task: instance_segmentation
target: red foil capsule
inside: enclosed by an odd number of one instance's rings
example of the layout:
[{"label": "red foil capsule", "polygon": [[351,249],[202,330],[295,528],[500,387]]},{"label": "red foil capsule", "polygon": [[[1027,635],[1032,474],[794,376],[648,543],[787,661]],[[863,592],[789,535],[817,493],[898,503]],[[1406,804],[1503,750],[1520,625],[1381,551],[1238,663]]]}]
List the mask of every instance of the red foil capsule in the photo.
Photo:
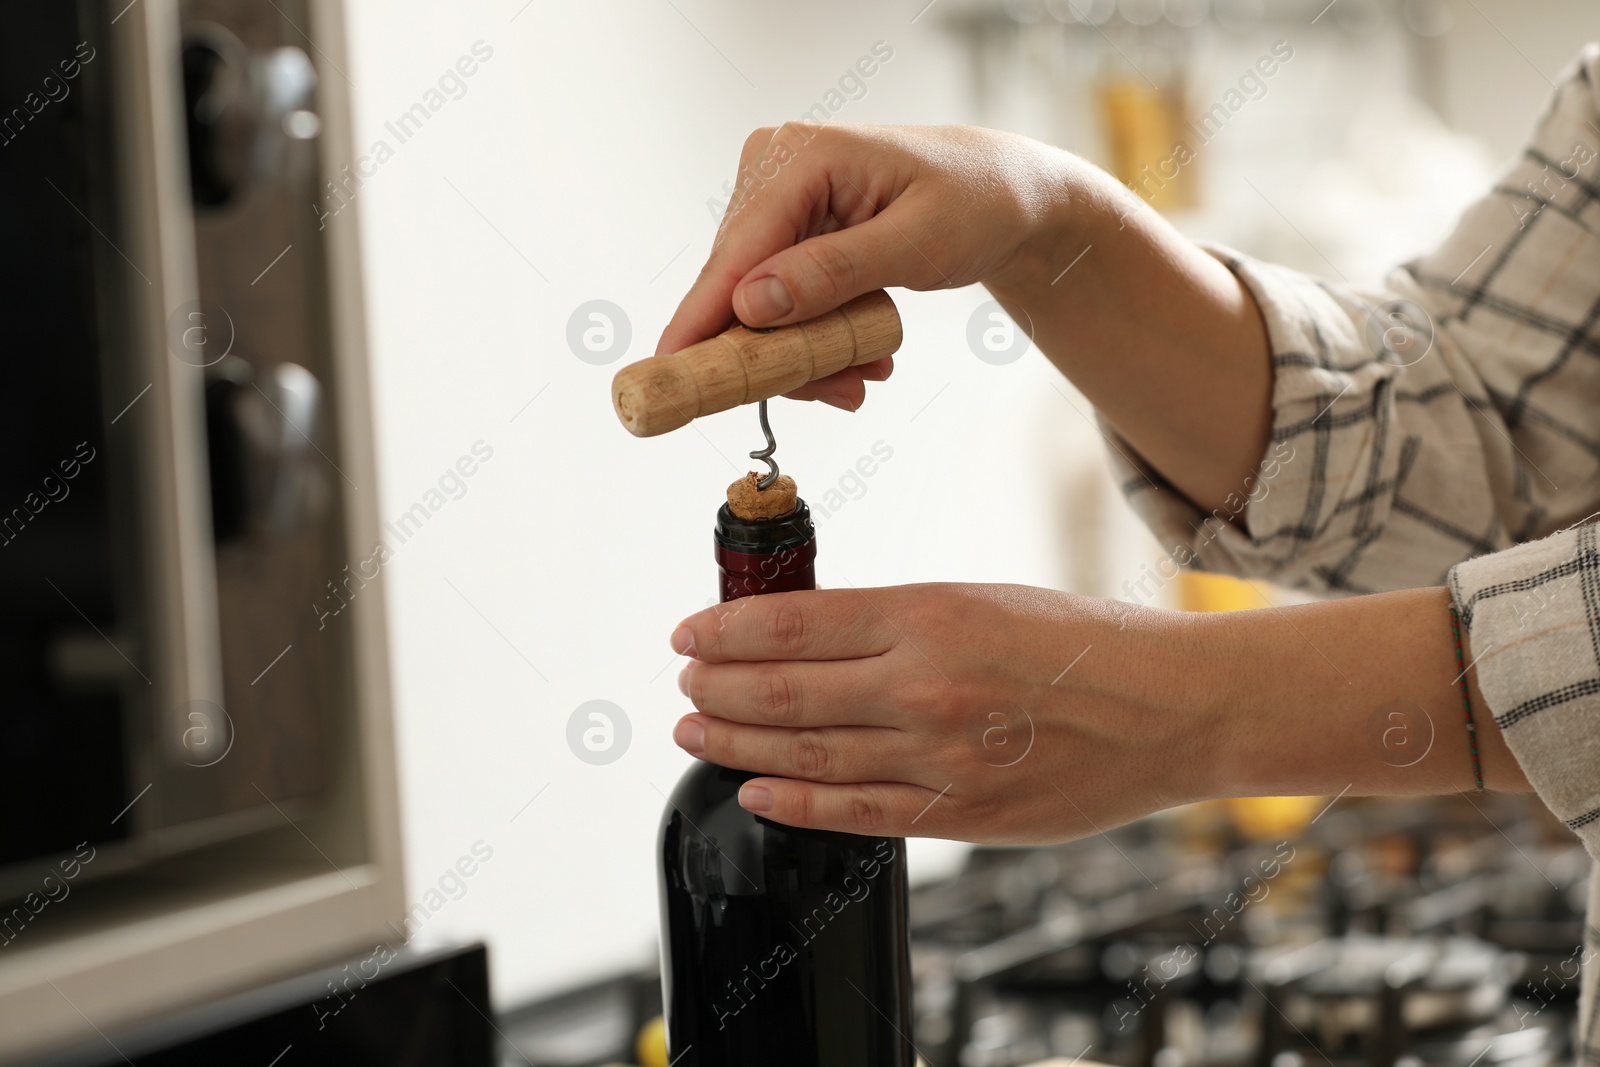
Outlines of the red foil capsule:
[{"label": "red foil capsule", "polygon": [[723,602],[757,594],[815,589],[816,534],[807,505],[802,499],[790,515],[774,520],[749,521],[737,519],[725,503],[719,511],[714,536],[714,554],[719,570],[719,593]]}]

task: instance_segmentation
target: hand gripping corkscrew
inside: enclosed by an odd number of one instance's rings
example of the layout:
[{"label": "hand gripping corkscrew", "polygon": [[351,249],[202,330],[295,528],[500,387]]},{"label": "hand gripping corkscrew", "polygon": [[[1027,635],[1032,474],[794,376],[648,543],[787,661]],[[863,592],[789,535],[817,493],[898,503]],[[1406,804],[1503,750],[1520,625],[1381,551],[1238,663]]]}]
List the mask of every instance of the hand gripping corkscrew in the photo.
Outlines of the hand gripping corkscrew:
[{"label": "hand gripping corkscrew", "polygon": [[[736,325],[721,334],[674,353],[654,356],[623,367],[614,378],[612,394],[617,415],[625,427],[637,437],[655,436],[683,426],[696,418],[778,396],[845,369],[879,360],[897,351],[902,339],[901,321],[892,299],[881,289],[855,298],[837,309],[807,321],[758,331]],[[761,425],[769,443],[764,455],[752,455],[772,465],[771,480],[777,473],[771,459],[775,446],[763,409]]]}]

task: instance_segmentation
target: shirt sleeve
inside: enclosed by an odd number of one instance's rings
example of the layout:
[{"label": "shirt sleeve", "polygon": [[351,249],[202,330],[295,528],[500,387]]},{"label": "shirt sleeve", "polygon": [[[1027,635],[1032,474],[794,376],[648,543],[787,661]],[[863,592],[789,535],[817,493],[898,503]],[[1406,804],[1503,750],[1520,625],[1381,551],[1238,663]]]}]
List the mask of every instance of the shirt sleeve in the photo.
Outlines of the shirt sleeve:
[{"label": "shirt sleeve", "polygon": [[[1578,836],[1591,856],[1600,859],[1600,642],[1600,526],[1589,523],[1498,553],[1462,562],[1451,570],[1448,585],[1469,640],[1480,696],[1511,751],[1542,802]],[[1582,957],[1582,982],[1575,1040],[1579,1064],[1600,1065],[1600,1035],[1597,1031],[1597,956],[1600,952],[1600,878],[1591,873]]]},{"label": "shirt sleeve", "polygon": [[1443,583],[1451,566],[1569,526],[1600,507],[1600,105],[1600,47],[1589,46],[1563,77],[1526,150],[1438,249],[1398,268],[1377,288],[1335,284],[1217,247],[1207,247],[1248,286],[1264,317],[1274,367],[1272,436],[1268,452],[1249,486],[1209,514],[1185,498],[1108,426],[1112,460],[1132,506],[1179,563],[1340,595]]}]

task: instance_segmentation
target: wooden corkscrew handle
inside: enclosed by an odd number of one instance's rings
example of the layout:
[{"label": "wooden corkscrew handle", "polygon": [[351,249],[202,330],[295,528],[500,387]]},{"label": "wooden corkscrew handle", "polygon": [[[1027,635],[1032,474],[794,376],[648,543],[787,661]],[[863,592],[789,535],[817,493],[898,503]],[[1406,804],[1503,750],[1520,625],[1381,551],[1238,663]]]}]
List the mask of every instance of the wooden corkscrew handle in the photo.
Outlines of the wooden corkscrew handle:
[{"label": "wooden corkscrew handle", "polygon": [[626,366],[614,378],[612,392],[615,409],[623,425],[637,437],[650,437],[681,427],[696,418],[780,395],[851,366],[872,362],[896,352],[902,340],[901,320],[889,295],[880,290],[857,297],[835,310],[805,322],[758,331],[737,325],[721,334],[672,354],[654,356]]}]

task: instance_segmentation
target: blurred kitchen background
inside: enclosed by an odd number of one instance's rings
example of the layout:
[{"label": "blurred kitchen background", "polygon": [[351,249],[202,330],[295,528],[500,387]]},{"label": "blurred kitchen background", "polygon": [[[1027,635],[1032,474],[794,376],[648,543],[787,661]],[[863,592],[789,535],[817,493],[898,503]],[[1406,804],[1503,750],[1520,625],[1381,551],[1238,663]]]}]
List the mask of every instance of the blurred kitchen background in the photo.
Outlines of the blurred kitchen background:
[{"label": "blurred kitchen background", "polygon": [[[658,1010],[656,836],[666,795],[689,762],[669,734],[686,707],[667,637],[679,619],[715,600],[712,516],[762,440],[753,410],[725,412],[650,441],[629,437],[613,415],[608,384],[620,365],[647,356],[708,253],[748,133],[789,120],[1001,126],[1071,149],[1117,173],[1189,234],[1331,278],[1366,284],[1438,240],[1516,151],[1563,69],[1596,33],[1595,5],[1568,0],[808,0],[804,5],[695,0],[347,0],[344,10],[312,0],[82,0],[71,10],[112,59],[87,68],[75,103],[40,111],[76,147],[82,113],[120,131],[121,218],[93,155],[6,127],[17,226],[43,218],[77,241],[44,281],[18,265],[7,291],[27,311],[32,285],[101,302],[107,352],[142,346],[139,378],[35,361],[12,446],[36,448],[68,418],[31,410],[48,385],[78,403],[80,420],[156,473],[146,545],[156,595],[135,598],[78,564],[65,591],[38,585],[79,543],[29,535],[0,578],[44,603],[47,627],[20,611],[6,631],[8,663],[73,708],[81,684],[102,719],[13,714],[6,735],[41,762],[13,782],[0,892],[13,899],[90,823],[105,854],[79,894],[19,936],[0,923],[0,1052],[72,1037],[108,1056],[102,1026],[299,972],[267,998],[304,1026],[340,1009],[338,966],[360,943],[413,941],[379,1036],[433,1027],[433,1006],[512,1062],[583,1065],[633,1056],[635,1035]],[[1523,797],[1367,802],[1329,796],[1201,805],[1054,850],[984,850],[936,840],[910,843],[918,1048],[934,1067],[998,1067],[1082,1054],[1126,1067],[1299,1067],[1300,1063],[1540,1067],[1564,1058],[1587,862],[1573,838]],[[1164,554],[1120,501],[1089,406],[975,289],[895,294],[906,334],[893,374],[856,413],[779,400],[771,410],[780,461],[814,509],[823,586],[1009,581],[1121,598]],[[1188,577],[1161,583],[1156,603],[1192,609],[1244,608],[1295,594]],[[242,352],[188,365],[184,310],[238,323]],[[378,590],[340,596],[369,588],[338,568],[381,537],[389,545]],[[121,529],[88,488],[75,498],[101,541]],[[908,512],[940,513],[928,537],[884,539]],[[362,295],[373,426],[367,426],[358,295]],[[161,693],[227,695],[229,714]],[[46,316],[27,316],[25,346],[45,346]],[[151,733],[123,738],[112,726],[149,720]],[[77,735],[100,763],[72,764]],[[145,370],[162,386],[138,409]],[[101,358],[85,324],[84,368]],[[46,781],[64,763],[77,789]]]},{"label": "blurred kitchen background", "polygon": [[[1164,205],[1184,231],[1332,278],[1366,281],[1437,239],[1517,148],[1558,74],[1596,30],[1593,5],[1475,0],[1289,2],[1176,0],[742,4],[690,0],[439,4],[359,0],[350,6],[356,145],[371,143],[479,39],[494,49],[461,98],[442,110],[360,189],[385,519],[397,519],[478,439],[494,448],[463,496],[433,516],[388,569],[408,885],[415,896],[480,838],[493,844],[494,860],[418,936],[489,939],[497,997],[507,1004],[651,961],[657,924],[652,849],[662,798],[687,762],[668,734],[685,707],[666,637],[676,621],[714,596],[709,527],[723,490],[761,441],[752,411],[730,411],[663,438],[635,441],[615,424],[606,387],[620,363],[647,355],[706,256],[745,136],[825,104],[839,123],[978,123],[1023,132],[1128,171],[1138,151],[1169,153],[1160,123],[1192,120],[1218,102],[1280,41],[1293,52],[1167,186]],[[819,580],[863,586],[929,581],[1025,582],[1112,596],[1160,551],[1122,509],[1086,405],[1035,351],[1002,366],[975,357],[966,330],[986,292],[895,293],[906,327],[894,377],[855,414],[779,400],[772,406],[780,460],[815,506],[832,489],[840,502],[819,524]],[[632,737],[614,763],[591,766],[568,748],[568,719],[588,701],[608,701],[625,713]],[[601,299],[626,314],[627,348],[575,354],[566,335],[575,310]],[[941,534],[886,548],[877,534],[909,509],[940,508]],[[915,841],[912,877],[936,878],[963,862],[963,845]],[[879,41],[893,49],[870,78],[840,81]],[[879,445],[893,453],[864,478],[856,465]]]}]

